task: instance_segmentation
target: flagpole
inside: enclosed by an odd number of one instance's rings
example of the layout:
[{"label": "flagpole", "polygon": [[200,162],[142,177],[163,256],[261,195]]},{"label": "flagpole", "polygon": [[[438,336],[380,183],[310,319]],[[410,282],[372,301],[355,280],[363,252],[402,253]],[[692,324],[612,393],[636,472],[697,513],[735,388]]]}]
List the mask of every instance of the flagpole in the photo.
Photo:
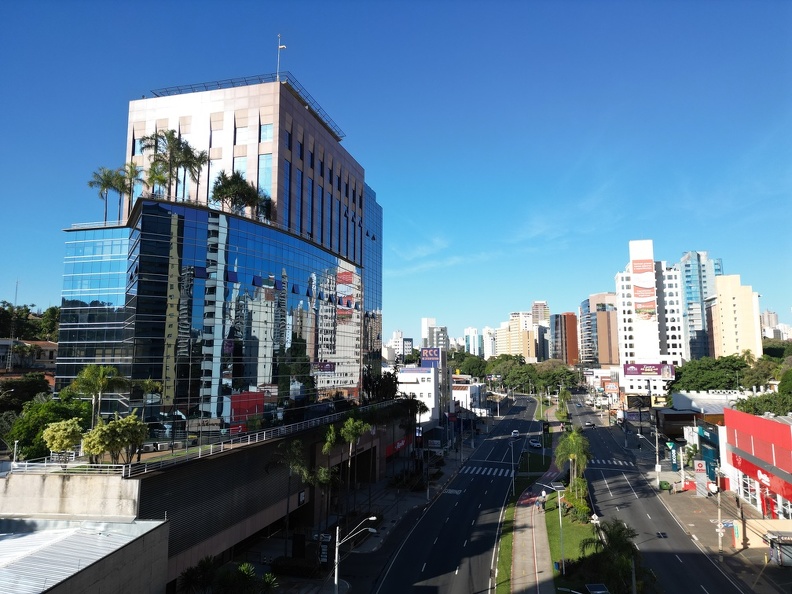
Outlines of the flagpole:
[{"label": "flagpole", "polygon": [[281,44],[281,36],[282,35],[278,34],[278,46],[277,59],[276,78],[276,82],[279,81],[280,54],[281,49],[286,49],[286,45]]}]

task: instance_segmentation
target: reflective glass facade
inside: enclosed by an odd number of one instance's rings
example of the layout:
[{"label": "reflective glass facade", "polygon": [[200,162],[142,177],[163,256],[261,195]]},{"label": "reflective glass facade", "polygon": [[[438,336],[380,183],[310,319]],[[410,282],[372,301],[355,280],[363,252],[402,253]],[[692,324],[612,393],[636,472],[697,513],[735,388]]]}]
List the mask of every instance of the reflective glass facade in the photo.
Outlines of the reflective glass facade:
[{"label": "reflective glass facade", "polygon": [[381,210],[372,193],[369,215],[373,224],[367,231],[366,270],[334,255],[317,245],[266,224],[194,204],[147,200],[137,202],[128,228],[72,230],[68,244],[64,282],[58,375],[59,386],[67,385],[85,363],[112,364],[131,379],[155,379],[163,383],[163,405],[184,410],[199,405],[213,416],[227,417],[231,393],[260,391],[295,400],[341,396],[358,399],[363,365],[376,364],[378,374],[381,345]]}]

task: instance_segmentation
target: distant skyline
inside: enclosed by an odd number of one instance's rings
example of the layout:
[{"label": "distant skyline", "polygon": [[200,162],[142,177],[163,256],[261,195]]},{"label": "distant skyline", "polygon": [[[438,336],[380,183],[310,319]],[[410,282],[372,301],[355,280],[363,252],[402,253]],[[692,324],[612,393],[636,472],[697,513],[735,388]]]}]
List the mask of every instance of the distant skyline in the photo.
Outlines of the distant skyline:
[{"label": "distant skyline", "polygon": [[[627,265],[629,240],[653,239],[655,258],[673,264],[687,251],[706,251],[760,295],[760,309],[775,311],[783,323],[792,324],[792,240],[788,231],[792,194],[792,3],[768,0],[637,1],[414,1],[262,2],[46,0],[2,3],[0,15],[7,28],[0,38],[2,92],[0,166],[3,215],[0,219],[0,299],[45,308],[59,304],[67,226],[102,220],[103,204],[87,183],[96,168],[123,165],[129,102],[158,88],[276,72],[278,34],[282,34],[280,68],[291,72],[346,134],[343,145],[361,163],[383,209],[383,341],[396,330],[420,340],[420,318],[434,318],[456,338],[468,327],[497,327],[514,311],[530,311],[533,300],[547,301],[552,313],[574,312],[589,294],[614,290],[614,276]],[[116,197],[110,195],[107,217],[114,218]]]}]

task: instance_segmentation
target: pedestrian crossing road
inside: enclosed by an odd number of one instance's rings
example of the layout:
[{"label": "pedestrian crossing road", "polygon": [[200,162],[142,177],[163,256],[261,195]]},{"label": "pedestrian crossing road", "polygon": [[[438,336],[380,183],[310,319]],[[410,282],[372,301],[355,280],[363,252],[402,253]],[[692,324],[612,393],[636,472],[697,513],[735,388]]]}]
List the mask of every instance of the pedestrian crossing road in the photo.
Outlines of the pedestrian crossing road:
[{"label": "pedestrian crossing road", "polygon": [[497,476],[510,477],[514,476],[514,471],[510,468],[504,468],[480,466],[472,466],[468,465],[461,468],[459,472],[465,474],[487,476]]},{"label": "pedestrian crossing road", "polygon": [[588,463],[588,467],[595,466],[607,466],[628,467],[635,468],[636,466],[634,462],[622,460],[614,459],[591,459]]}]

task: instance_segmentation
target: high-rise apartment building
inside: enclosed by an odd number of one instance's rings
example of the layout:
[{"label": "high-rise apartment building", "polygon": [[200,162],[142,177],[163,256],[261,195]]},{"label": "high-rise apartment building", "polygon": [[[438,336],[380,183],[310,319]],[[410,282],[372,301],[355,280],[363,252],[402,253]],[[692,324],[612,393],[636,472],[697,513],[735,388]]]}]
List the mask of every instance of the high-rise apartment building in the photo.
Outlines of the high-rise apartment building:
[{"label": "high-rise apartment building", "polygon": [[484,327],[482,331],[483,353],[483,358],[486,360],[497,355],[497,330],[490,327]]},{"label": "high-rise apartment building", "polygon": [[577,317],[572,311],[559,314],[554,314],[550,316],[550,337],[551,351],[550,355],[552,359],[558,359],[569,365],[577,365],[579,362],[578,330]]},{"label": "high-rise apartment building", "polygon": [[545,322],[545,326],[549,324],[550,310],[546,301],[533,301],[531,314],[533,323],[538,324]]},{"label": "high-rise apartment building", "polygon": [[483,356],[484,346],[483,335],[479,334],[477,328],[470,327],[464,329],[464,348],[466,352],[479,357]]},{"label": "high-rise apartment building", "polygon": [[502,323],[499,329],[495,332],[496,340],[496,356],[503,354],[522,356],[526,362],[536,362],[534,334],[531,329],[530,316],[526,311],[518,314],[512,313],[509,320]]},{"label": "high-rise apartment building", "polygon": [[763,353],[759,302],[759,294],[753,291],[751,286],[741,284],[739,275],[723,275],[716,278],[714,294],[708,298],[706,304],[708,333],[710,338],[710,351],[715,358],[731,355],[741,355],[747,351],[757,358]]},{"label": "high-rise apartment building", "polygon": [[603,367],[618,365],[618,340],[616,306],[616,293],[609,292],[593,294],[581,303],[579,315],[579,329],[580,363],[590,367]]},{"label": "high-rise apartment building", "polygon": [[673,366],[681,364],[684,347],[684,331],[682,311],[682,291],[679,271],[660,261],[654,261],[653,240],[637,240],[629,242],[630,260],[623,272],[619,272],[615,277],[619,358],[622,374],[620,385],[629,394],[647,394],[647,379],[654,394],[664,392],[666,380],[671,379],[670,372]]},{"label": "high-rise apartment building", "polygon": [[[142,178],[151,178],[152,151],[145,149],[144,137],[169,131],[209,157],[206,166],[188,173],[179,169],[170,185],[158,181],[143,195],[139,186],[126,201],[122,221],[98,225],[76,225],[68,230],[60,330],[57,388],[67,385],[86,364],[114,365],[128,379],[156,379],[164,385],[160,410],[199,408],[215,417],[228,417],[229,394],[240,391],[277,393],[280,398],[358,397],[363,367],[380,370],[382,290],[382,211],[359,163],[340,145],[344,134],[292,75],[281,72],[279,77],[265,76],[156,90],[153,97],[130,101],[125,160],[143,169]],[[261,194],[270,197],[266,208],[233,205],[213,199],[213,186],[223,172],[239,171]],[[113,412],[112,402],[103,411]]]},{"label": "high-rise apartment building", "polygon": [[674,266],[680,273],[683,292],[683,316],[686,335],[684,345],[683,356],[684,360],[698,359],[710,355],[706,321],[705,306],[706,299],[713,293],[715,284],[715,277],[723,274],[722,263],[720,259],[709,258],[707,251],[690,251],[684,253],[679,263]]}]

